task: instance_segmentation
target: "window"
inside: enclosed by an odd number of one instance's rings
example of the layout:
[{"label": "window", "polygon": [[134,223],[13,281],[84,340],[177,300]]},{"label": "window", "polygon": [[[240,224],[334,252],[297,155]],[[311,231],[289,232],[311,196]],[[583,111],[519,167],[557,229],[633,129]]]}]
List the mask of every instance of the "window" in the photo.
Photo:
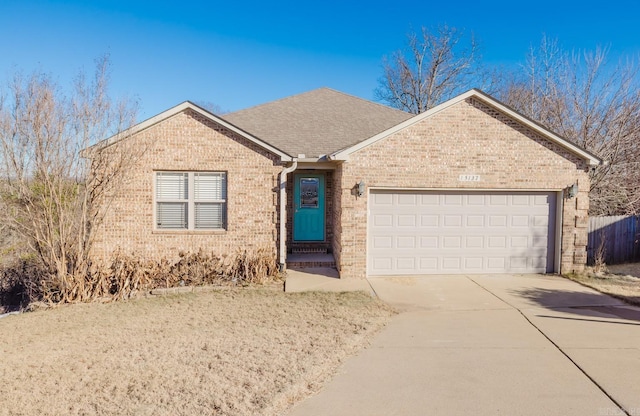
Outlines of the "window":
[{"label": "window", "polygon": [[161,229],[186,230],[213,230],[226,228],[226,172],[156,172],[156,228]]}]

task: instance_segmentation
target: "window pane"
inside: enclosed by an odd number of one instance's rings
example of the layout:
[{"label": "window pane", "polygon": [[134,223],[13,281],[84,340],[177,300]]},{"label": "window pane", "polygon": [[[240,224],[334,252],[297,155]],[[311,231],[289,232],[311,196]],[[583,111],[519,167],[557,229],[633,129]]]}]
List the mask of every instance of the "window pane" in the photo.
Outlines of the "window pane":
[{"label": "window pane", "polygon": [[157,172],[156,191],[156,199],[188,199],[188,173],[163,172]]},{"label": "window pane", "polygon": [[300,178],[300,207],[305,208],[318,208],[318,204],[319,178]]},{"label": "window pane", "polygon": [[157,213],[156,217],[157,221],[157,227],[164,229],[186,229],[188,223],[187,212],[187,203],[175,203],[157,202]]},{"label": "window pane", "polygon": [[208,173],[194,173],[195,189],[195,200],[226,200],[226,173],[222,172],[210,172]]},{"label": "window pane", "polygon": [[195,229],[221,229],[225,227],[226,218],[225,211],[226,204],[222,203],[195,203]]}]

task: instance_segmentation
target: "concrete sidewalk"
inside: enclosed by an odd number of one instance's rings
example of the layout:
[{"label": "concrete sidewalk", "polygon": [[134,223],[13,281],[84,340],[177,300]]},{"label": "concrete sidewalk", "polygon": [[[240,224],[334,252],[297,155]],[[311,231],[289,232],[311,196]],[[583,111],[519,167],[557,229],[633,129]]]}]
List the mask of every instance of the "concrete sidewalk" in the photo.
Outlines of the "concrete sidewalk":
[{"label": "concrete sidewalk", "polygon": [[373,291],[368,281],[364,279],[340,279],[336,269],[323,267],[325,268],[306,268],[301,270],[291,269],[287,270],[284,288],[286,292],[325,291],[334,292],[357,291],[363,291],[373,294]]},{"label": "concrete sidewalk", "polygon": [[446,276],[383,278],[371,278],[370,283],[378,295],[401,311],[374,340],[371,346],[346,362],[335,377],[315,396],[299,404],[289,415],[295,416],[312,415],[599,415],[640,414],[640,310],[556,276],[502,276]]}]

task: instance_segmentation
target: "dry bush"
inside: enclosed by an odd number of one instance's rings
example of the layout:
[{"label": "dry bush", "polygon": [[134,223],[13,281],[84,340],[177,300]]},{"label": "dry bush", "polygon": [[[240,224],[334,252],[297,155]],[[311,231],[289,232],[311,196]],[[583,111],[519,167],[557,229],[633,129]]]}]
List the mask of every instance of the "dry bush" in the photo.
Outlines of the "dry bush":
[{"label": "dry bush", "polygon": [[13,259],[8,266],[5,266],[0,269],[0,312],[6,312],[14,310],[20,310],[26,308],[29,304],[42,298],[42,293],[40,283],[43,278],[43,271],[39,268],[38,263],[29,258]]},{"label": "dry bush", "polygon": [[606,257],[606,240],[604,232],[600,232],[600,242],[595,252],[594,264],[593,269],[595,273],[606,272],[607,270],[605,259]]},{"label": "dry bush", "polygon": [[209,285],[213,284],[243,286],[251,284],[263,284],[274,281],[278,276],[278,271],[275,253],[271,250],[264,248],[253,250],[239,249],[235,254],[223,258],[213,253],[206,253],[201,250],[195,253],[187,252],[179,252],[177,261],[170,261],[164,258],[159,261],[148,260],[136,255],[128,255],[119,250],[115,252],[111,261],[106,265],[94,265],[82,279],[60,279],[58,273],[43,269],[40,262],[22,259],[5,266],[0,271],[0,305],[16,305],[22,308],[34,301],[43,301],[49,303],[69,303],[127,299],[141,292],[159,288]]}]

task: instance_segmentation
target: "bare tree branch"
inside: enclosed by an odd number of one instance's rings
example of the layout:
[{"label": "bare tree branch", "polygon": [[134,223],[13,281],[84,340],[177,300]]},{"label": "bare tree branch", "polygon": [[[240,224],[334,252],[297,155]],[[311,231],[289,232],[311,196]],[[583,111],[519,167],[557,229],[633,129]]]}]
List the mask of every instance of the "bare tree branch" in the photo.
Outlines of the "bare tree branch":
[{"label": "bare tree branch", "polygon": [[591,172],[591,194],[590,213],[594,215],[635,214],[640,211],[640,81],[637,66],[630,62],[608,63],[608,48],[597,48],[592,51],[568,53],[562,50],[556,41],[543,37],[539,47],[532,48],[522,69],[504,84],[500,94],[502,100],[524,114],[539,121],[553,131],[603,158],[608,163]]},{"label": "bare tree branch", "polygon": [[140,149],[133,149],[126,140],[110,147],[108,152],[95,153],[88,159],[81,157],[81,151],[100,140],[124,130],[134,122],[136,107],[129,102],[114,102],[108,97],[109,67],[108,56],[96,61],[96,71],[93,78],[88,79],[81,73],[75,81],[73,92],[70,96],[64,95],[48,74],[35,73],[27,77],[17,74],[2,95],[0,106],[1,192],[0,197],[8,221],[5,225],[21,235],[47,276],[43,286],[45,298],[55,301],[82,300],[91,293],[87,289],[91,284],[91,262],[90,255],[95,228],[100,224],[109,206],[108,199],[110,194],[124,178],[126,171],[140,153]]},{"label": "bare tree branch", "polygon": [[407,48],[396,52],[391,57],[383,59],[383,75],[375,92],[376,98],[386,102],[393,107],[416,114],[421,113],[473,86],[472,82],[481,79],[479,63],[479,47],[473,36],[465,37],[463,32],[453,27],[442,26],[433,31],[423,27],[420,36],[415,33],[409,34]]}]

